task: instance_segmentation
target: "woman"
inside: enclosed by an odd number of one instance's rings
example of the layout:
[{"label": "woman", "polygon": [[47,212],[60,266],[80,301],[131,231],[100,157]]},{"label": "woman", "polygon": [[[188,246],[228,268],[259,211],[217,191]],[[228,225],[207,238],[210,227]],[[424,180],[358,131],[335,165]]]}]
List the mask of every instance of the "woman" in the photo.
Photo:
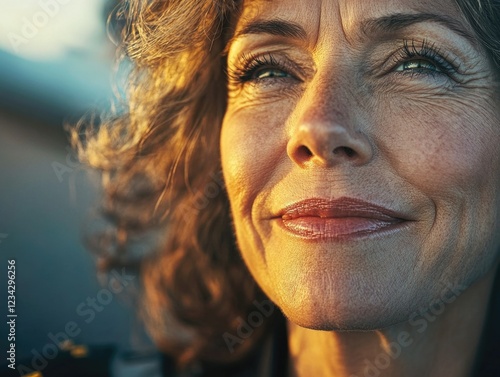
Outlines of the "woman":
[{"label": "woman", "polygon": [[181,367],[202,370],[205,375],[362,376],[468,376],[499,375],[492,353],[494,281],[499,259],[500,141],[500,3],[494,0],[396,1],[327,0],[169,1],[129,1],[125,7],[124,50],[136,65],[130,80],[129,107],[126,115],[109,120],[81,144],[81,156],[104,173],[105,213],[115,224],[115,244],[98,243],[107,267],[127,263],[134,242],[152,234],[159,237],[154,251],[141,260],[144,316],[157,345]]}]

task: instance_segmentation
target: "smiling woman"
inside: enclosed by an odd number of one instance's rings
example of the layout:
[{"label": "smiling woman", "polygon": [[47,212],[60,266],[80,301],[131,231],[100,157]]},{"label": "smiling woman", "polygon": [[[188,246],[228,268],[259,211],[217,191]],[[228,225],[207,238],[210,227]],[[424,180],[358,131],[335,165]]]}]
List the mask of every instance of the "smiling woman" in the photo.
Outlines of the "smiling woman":
[{"label": "smiling woman", "polygon": [[88,131],[83,142],[73,135],[82,157],[105,173],[105,215],[114,220],[116,232],[115,254],[99,243],[107,267],[127,262],[127,246],[135,237],[159,228],[167,235],[141,263],[143,284],[143,315],[158,346],[182,368],[201,367],[204,375],[279,376],[492,376],[500,373],[491,336],[500,330],[493,322],[498,293],[494,282],[499,260],[500,158],[500,4],[496,1],[345,1],[209,1],[203,2],[128,1],[125,8],[124,49],[137,65],[130,79],[129,113],[104,123],[97,132]]}]

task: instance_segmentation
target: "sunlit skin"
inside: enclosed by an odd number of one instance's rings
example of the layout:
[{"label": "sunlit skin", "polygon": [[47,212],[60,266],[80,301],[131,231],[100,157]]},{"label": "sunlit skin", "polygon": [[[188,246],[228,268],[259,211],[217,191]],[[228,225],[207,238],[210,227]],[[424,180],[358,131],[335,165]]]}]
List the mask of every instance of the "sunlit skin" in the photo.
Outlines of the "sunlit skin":
[{"label": "sunlit skin", "polygon": [[[221,135],[221,158],[239,250],[256,281],[289,319],[290,376],[365,376],[367,360],[372,361],[404,331],[413,341],[380,372],[385,376],[468,376],[475,356],[498,256],[499,243],[500,155],[500,97],[493,67],[475,38],[474,33],[452,1],[348,1],[246,0],[228,49],[229,98]],[[404,225],[391,232],[375,232],[361,238],[305,240],[280,227],[278,212],[288,205],[309,198],[356,198],[402,214]],[[450,297],[453,286],[458,293],[424,329],[409,320],[446,294]]]}]

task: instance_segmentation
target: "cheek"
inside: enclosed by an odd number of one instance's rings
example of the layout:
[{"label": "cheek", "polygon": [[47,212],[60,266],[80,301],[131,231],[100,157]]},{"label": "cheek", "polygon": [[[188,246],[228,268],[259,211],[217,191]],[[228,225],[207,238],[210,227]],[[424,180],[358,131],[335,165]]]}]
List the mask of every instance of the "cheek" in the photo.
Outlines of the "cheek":
[{"label": "cheek", "polygon": [[383,120],[376,122],[384,128],[379,141],[382,157],[387,158],[399,176],[406,179],[427,194],[445,198],[449,196],[455,199],[457,195],[470,195],[472,190],[482,190],[498,184],[500,175],[500,128],[497,115],[481,107],[455,101],[453,106],[450,106],[451,99],[443,106],[438,102],[415,101],[410,105],[386,106],[382,113],[390,115]]},{"label": "cheek", "polygon": [[471,279],[489,266],[498,244],[498,228],[500,169],[500,128],[497,114],[485,108],[493,109],[492,104],[473,106],[474,102],[453,101],[449,100],[440,105],[439,100],[434,102],[416,101],[410,105],[386,106],[384,113],[389,115],[385,123],[379,122],[385,128],[379,141],[382,155],[400,179],[404,180],[431,203],[435,210],[427,212],[433,216],[426,219],[432,226],[423,244],[420,261],[422,268],[452,268],[455,276],[467,276]]},{"label": "cheek", "polygon": [[233,216],[250,215],[251,205],[256,196],[272,184],[273,178],[277,176],[283,164],[279,163],[286,157],[286,133],[284,125],[286,123],[287,113],[284,106],[277,105],[274,112],[260,111],[257,106],[244,108],[240,110],[229,108],[224,119],[221,135],[221,156],[223,171],[233,211]]},{"label": "cheek", "polygon": [[267,268],[263,252],[265,248],[262,237],[258,232],[251,214],[257,197],[268,194],[275,183],[290,165],[283,162],[286,158],[286,145],[285,126],[287,114],[284,106],[278,106],[274,112],[261,111],[258,106],[247,107],[239,109],[229,106],[224,119],[221,132],[221,161],[226,188],[230,203],[234,229],[238,246],[245,263],[264,291],[274,300],[271,280],[267,274]]}]

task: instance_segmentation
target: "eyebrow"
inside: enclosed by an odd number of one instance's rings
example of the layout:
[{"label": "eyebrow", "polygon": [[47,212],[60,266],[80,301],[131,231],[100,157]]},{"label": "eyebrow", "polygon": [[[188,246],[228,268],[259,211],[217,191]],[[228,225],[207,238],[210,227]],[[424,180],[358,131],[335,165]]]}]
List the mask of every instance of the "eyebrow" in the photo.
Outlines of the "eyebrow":
[{"label": "eyebrow", "polygon": [[418,23],[427,22],[432,22],[437,23],[446,27],[461,36],[469,40],[472,44],[476,45],[476,38],[458,21],[448,16],[429,13],[419,13],[413,14],[397,13],[386,16],[366,20],[362,22],[361,29],[364,34],[369,35],[382,32],[385,33],[397,32],[403,29]]},{"label": "eyebrow", "polygon": [[[429,13],[417,13],[413,14],[399,13],[389,15],[365,20],[361,24],[361,30],[364,35],[371,35],[377,33],[394,33],[418,23],[427,22],[434,22],[444,26],[463,37],[469,40],[472,44],[476,44],[476,38],[458,21],[448,16]],[[227,48],[236,39],[246,35],[257,34],[265,34],[307,41],[307,32],[300,24],[279,19],[272,19],[270,20],[256,20],[251,22],[246,25],[230,39]]]},{"label": "eyebrow", "polygon": [[296,23],[278,19],[273,19],[271,20],[258,20],[251,22],[235,35],[233,39],[239,38],[242,36],[252,34],[265,34],[303,40],[307,40],[307,34],[303,27]]}]

